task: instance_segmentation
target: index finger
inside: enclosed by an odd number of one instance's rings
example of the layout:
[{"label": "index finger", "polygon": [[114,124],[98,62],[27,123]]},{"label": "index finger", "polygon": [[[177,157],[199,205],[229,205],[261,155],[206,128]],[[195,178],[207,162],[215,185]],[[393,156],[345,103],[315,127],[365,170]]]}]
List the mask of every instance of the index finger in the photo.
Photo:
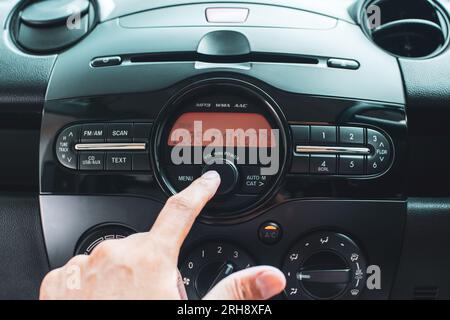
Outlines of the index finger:
[{"label": "index finger", "polygon": [[209,200],[214,196],[220,184],[220,175],[215,171],[209,171],[193,182],[190,186],[181,192],[169,198],[149,233],[152,238],[160,240],[169,247],[169,254],[174,254],[177,258],[180,249],[195,220]]}]

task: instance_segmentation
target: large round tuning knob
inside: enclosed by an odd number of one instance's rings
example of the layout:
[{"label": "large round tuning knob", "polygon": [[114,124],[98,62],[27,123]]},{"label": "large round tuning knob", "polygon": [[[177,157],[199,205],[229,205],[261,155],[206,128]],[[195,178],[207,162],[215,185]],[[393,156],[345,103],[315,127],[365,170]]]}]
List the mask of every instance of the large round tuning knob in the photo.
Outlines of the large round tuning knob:
[{"label": "large round tuning knob", "polygon": [[287,279],[287,284],[285,293],[288,299],[320,299],[324,300],[339,299],[354,299],[359,297],[364,287],[365,279],[366,263],[361,251],[358,247],[351,239],[344,235],[336,233],[326,232],[317,232],[301,240],[288,252],[283,266],[283,270]]}]

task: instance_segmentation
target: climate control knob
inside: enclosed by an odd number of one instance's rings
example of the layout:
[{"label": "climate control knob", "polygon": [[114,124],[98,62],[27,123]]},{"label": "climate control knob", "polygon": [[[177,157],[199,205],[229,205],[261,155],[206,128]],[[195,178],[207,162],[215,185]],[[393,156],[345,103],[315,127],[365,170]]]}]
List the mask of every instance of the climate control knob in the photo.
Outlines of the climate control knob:
[{"label": "climate control knob", "polygon": [[287,280],[287,284],[285,293],[288,299],[319,299],[323,300],[340,299],[355,299],[360,295],[364,287],[366,263],[364,258],[359,248],[351,239],[344,235],[336,233],[326,232],[317,232],[303,239],[294,246],[288,253],[284,261],[283,270]]},{"label": "climate control knob", "polygon": [[192,250],[188,254],[183,260],[179,267],[186,290],[189,299],[201,299],[218,283],[226,277],[235,272],[255,265],[253,260],[247,252],[240,248],[229,243],[217,242],[209,242]]}]

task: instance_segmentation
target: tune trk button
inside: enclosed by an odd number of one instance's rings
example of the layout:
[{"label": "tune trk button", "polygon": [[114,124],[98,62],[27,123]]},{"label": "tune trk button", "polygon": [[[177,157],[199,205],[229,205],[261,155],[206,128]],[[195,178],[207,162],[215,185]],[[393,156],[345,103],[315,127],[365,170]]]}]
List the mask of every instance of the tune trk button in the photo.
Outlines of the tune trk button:
[{"label": "tune trk button", "polygon": [[280,241],[280,240],[282,236],[282,230],[280,226],[277,223],[273,222],[267,222],[263,224],[262,224],[259,229],[258,234],[260,241],[264,243],[264,244],[271,245],[275,244]]},{"label": "tune trk button", "polygon": [[78,142],[79,136],[79,126],[74,126],[67,128],[61,132],[57,139],[55,149],[56,147],[56,154],[58,159],[61,164],[67,168],[76,170],[78,165],[78,159],[74,149],[74,145]]},{"label": "tune trk button", "polygon": [[241,188],[241,192],[245,194],[260,194],[264,192],[266,188],[270,183],[274,175],[266,175],[262,174],[262,168],[258,166],[241,166],[240,168],[242,183]]}]

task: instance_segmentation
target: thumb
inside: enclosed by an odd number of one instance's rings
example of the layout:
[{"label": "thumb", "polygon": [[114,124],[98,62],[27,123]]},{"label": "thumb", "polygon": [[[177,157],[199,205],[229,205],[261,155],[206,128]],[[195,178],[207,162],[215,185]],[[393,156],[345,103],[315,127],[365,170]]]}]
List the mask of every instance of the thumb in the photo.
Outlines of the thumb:
[{"label": "thumb", "polygon": [[257,267],[249,268],[235,273],[222,280],[203,298],[206,300],[266,300],[280,293],[285,288],[286,280],[283,273],[279,270],[273,267],[267,266],[261,266]]}]

